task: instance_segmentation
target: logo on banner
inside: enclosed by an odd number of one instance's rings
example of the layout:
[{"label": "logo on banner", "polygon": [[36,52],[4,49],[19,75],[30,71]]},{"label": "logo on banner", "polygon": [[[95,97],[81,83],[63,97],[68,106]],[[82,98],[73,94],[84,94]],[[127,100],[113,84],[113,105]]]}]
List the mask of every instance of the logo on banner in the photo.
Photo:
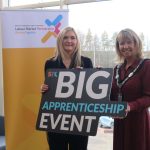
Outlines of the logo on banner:
[{"label": "logo on banner", "polygon": [[42,37],[41,42],[44,43],[48,41],[51,37],[55,37],[55,39],[60,31],[61,21],[63,18],[63,16],[62,15],[58,15],[53,21],[49,19],[45,19],[45,25],[41,24],[36,24],[38,25],[32,24],[21,24],[23,25],[18,24],[20,25],[16,24],[15,27],[15,33],[18,35],[26,35],[24,34],[31,35],[35,34],[39,31],[40,32],[46,31],[45,35]]},{"label": "logo on banner", "polygon": [[60,21],[61,21],[63,17],[61,16],[63,15],[59,15],[52,21],[48,19],[45,20],[46,25],[49,27],[49,30],[44,36],[41,40],[44,44],[52,35],[53,37],[54,35],[55,39],[60,31],[59,28],[61,25]]}]

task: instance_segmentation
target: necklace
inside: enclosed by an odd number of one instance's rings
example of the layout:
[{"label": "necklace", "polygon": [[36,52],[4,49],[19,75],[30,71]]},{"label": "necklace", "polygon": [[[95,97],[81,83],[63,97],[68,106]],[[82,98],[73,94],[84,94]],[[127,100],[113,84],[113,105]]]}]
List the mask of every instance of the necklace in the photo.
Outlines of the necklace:
[{"label": "necklace", "polygon": [[122,93],[121,89],[124,84],[134,75],[135,75],[135,74],[139,69],[141,65],[144,61],[144,59],[140,60],[140,61],[136,68],[130,73],[129,74],[123,81],[121,81],[119,71],[122,64],[117,65],[116,71],[116,75],[115,78],[117,81],[117,85],[119,89],[118,96],[118,101],[122,101]]}]

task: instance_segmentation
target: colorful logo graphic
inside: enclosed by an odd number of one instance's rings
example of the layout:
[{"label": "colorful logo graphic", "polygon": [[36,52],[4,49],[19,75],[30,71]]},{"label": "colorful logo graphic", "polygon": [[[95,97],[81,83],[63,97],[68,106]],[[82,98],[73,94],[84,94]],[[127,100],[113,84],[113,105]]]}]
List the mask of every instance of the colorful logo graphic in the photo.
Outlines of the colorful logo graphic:
[{"label": "colorful logo graphic", "polygon": [[49,30],[44,36],[41,40],[44,44],[52,35],[53,37],[54,35],[55,39],[60,31],[59,28],[61,25],[60,21],[61,21],[63,17],[61,16],[63,15],[58,15],[54,21],[52,22],[48,19],[45,20],[46,25],[50,28]]},{"label": "colorful logo graphic", "polygon": [[47,74],[48,77],[58,77],[58,75],[59,73],[55,71],[56,72],[52,72],[50,70]]}]

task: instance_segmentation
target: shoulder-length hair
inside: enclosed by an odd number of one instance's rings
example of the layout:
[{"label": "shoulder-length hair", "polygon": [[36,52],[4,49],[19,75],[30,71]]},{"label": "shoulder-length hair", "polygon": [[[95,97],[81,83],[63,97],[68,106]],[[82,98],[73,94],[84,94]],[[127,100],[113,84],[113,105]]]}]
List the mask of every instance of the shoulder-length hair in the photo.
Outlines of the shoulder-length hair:
[{"label": "shoulder-length hair", "polygon": [[55,54],[55,59],[59,58],[63,60],[68,57],[70,57],[64,49],[63,46],[63,41],[64,37],[68,31],[73,31],[76,37],[77,43],[77,44],[73,53],[71,57],[72,62],[71,63],[72,67],[82,66],[81,65],[81,56],[80,51],[81,53],[80,48],[80,42],[77,34],[74,28],[70,27],[67,27],[60,31],[59,35],[58,33],[57,42]]},{"label": "shoulder-length hair", "polygon": [[142,42],[138,35],[132,30],[127,28],[128,29],[121,30],[118,34],[116,38],[116,44],[115,42],[116,51],[118,56],[118,60],[121,62],[125,61],[124,60],[124,59],[120,51],[119,46],[119,41],[125,40],[128,39],[132,41],[134,41],[134,45],[137,49],[137,58],[142,58]]}]

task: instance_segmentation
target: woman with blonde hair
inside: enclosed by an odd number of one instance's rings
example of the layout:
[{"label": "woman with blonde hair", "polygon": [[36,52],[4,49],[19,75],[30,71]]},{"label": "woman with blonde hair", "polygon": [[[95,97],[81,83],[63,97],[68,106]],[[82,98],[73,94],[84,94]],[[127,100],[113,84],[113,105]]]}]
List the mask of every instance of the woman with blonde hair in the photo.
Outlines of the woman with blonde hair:
[{"label": "woman with blonde hair", "polygon": [[115,118],[114,127],[114,133],[113,150],[150,150],[150,115],[148,111],[148,107],[150,107],[150,82],[149,84],[150,78],[150,60],[142,58],[142,42],[138,36],[133,30],[129,29],[125,29],[120,31],[116,39],[116,51],[121,63],[115,67],[114,72],[111,95],[111,101],[122,101],[127,102],[126,117],[124,118]]},{"label": "woman with blonde hair", "polygon": [[[66,27],[60,32],[57,38],[57,43],[55,56],[52,58],[46,61],[45,66],[45,73],[47,69],[56,69],[61,68],[65,69],[70,68],[76,68],[80,67],[87,68],[91,68],[93,67],[91,59],[87,58],[88,57],[81,56],[80,51],[80,43],[77,34],[73,28],[71,27]],[[57,133],[47,132],[47,137],[50,150],[68,150],[68,146],[69,148],[69,150],[87,150],[88,138],[88,136],[76,135],[67,134]],[[48,85],[44,84],[41,87],[41,92],[43,93],[47,91],[48,89]]]}]

